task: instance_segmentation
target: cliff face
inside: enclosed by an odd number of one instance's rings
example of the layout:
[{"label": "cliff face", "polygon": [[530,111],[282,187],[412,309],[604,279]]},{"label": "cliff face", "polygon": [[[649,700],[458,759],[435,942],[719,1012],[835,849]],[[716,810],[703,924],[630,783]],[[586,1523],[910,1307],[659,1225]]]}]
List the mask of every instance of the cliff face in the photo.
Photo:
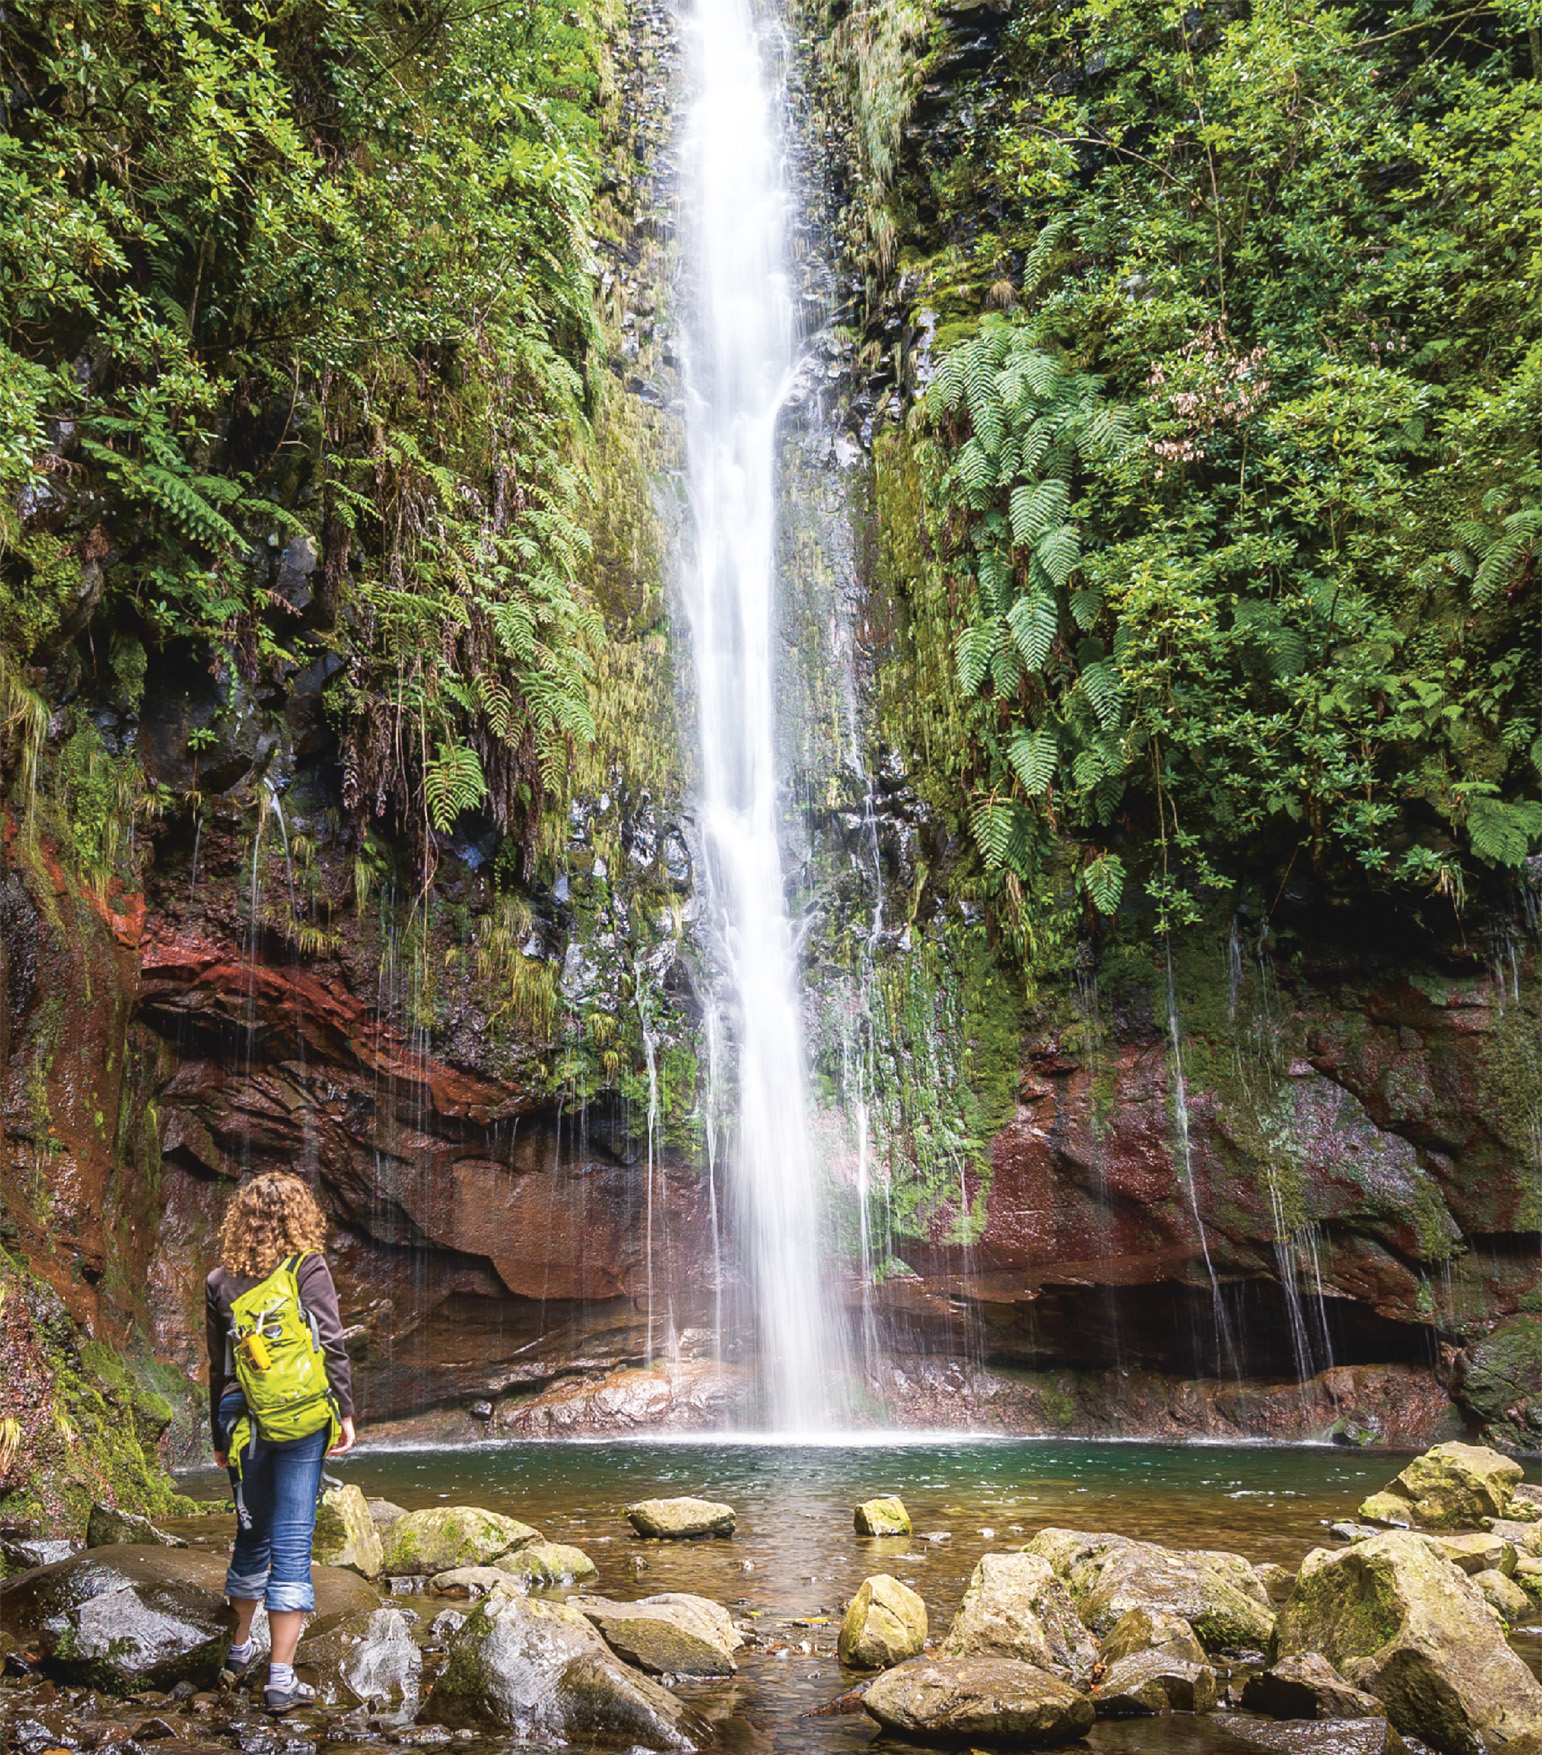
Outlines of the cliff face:
[{"label": "cliff face", "polygon": [[[504,837],[475,812],[432,838],[429,891],[385,831],[344,830],[345,755],[324,700],[335,606],[309,589],[318,557],[302,544],[275,553],[273,578],[319,641],[314,661],[217,694],[190,652],[160,654],[143,704],[91,701],[103,747],[160,786],[171,805],[136,824],[138,884],[88,882],[19,811],[9,818],[1,899],[5,1248],[51,1289],[35,1320],[133,1357],[142,1386],[104,1385],[121,1399],[200,1376],[203,1280],[224,1195],[243,1172],[289,1166],[313,1176],[336,1225],[336,1260],[365,1419],[395,1431],[567,1434],[712,1425],[743,1404],[753,1379],[722,1166],[719,1050],[702,1023],[713,977],[701,941],[661,560],[680,514],[661,488],[680,452],[666,182],[673,33],[665,15],[637,6],[619,68],[616,168],[603,195],[601,307],[609,346],[591,582],[611,636],[595,671],[596,746],[575,756],[566,814],[511,878]],[[1063,1432],[1307,1436],[1413,1445],[1467,1422],[1519,1446],[1542,1439],[1537,1323],[1542,1200],[1542,1008],[1533,920],[1444,913],[1435,929],[1349,909],[1305,883],[1162,938],[1136,909],[1116,931],[1068,928],[1069,953],[1026,972],[988,920],[954,801],[923,792],[894,735],[895,693],[921,681],[902,597],[906,455],[883,441],[930,367],[938,320],[901,256],[959,242],[938,179],[970,126],[969,97],[997,54],[1006,16],[986,7],[915,16],[893,7],[845,21],[833,48],[902,67],[929,30],[925,77],[884,139],[914,228],[881,251],[850,203],[842,239],[814,238],[805,291],[849,320],[818,335],[789,415],[786,753],[799,812],[795,887],[805,923],[816,1131],[834,1183],[844,1295],[877,1410],[899,1423]],[[828,88],[798,89],[816,217],[873,175]],[[145,1452],[189,1455],[201,1441],[196,1411],[140,1413]]]}]

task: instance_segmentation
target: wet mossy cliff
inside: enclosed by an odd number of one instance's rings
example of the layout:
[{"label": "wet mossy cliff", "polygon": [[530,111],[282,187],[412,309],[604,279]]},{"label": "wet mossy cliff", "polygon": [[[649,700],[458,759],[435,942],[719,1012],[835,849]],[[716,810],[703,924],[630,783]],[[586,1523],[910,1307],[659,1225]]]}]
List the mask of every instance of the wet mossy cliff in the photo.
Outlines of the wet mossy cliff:
[{"label": "wet mossy cliff", "polygon": [[[1034,10],[888,4],[802,17],[790,71],[805,222],[795,238],[811,343],[786,415],[784,751],[817,1141],[832,1182],[832,1251],[874,1420],[1059,1432],[1305,1436],[1410,1444],[1468,1425],[1514,1447],[1542,1444],[1542,1020],[1533,871],[1538,655],[1532,476],[1509,436],[1535,386],[1454,366],[1477,325],[1523,355],[1531,340],[1501,298],[1436,350],[1413,282],[1373,307],[1340,286],[1335,318],[1365,343],[1338,379],[1272,318],[1260,271],[1193,137],[1120,134],[1128,68],[1174,54],[1208,79],[1243,12],[1184,42],[1132,15],[1058,39]],[[127,433],[130,365],[96,366],[76,324],[57,340],[86,412],[39,427],[47,467],[6,501],[4,886],[0,888],[0,1062],[5,1068],[3,1407],[4,1519],[70,1527],[90,1496],[160,1508],[158,1462],[198,1452],[203,1282],[224,1197],[252,1169],[298,1168],[326,1201],[364,1420],[454,1436],[674,1429],[719,1423],[754,1380],[722,1148],[731,1068],[703,933],[668,575],[684,521],[670,124],[677,49],[668,10],[640,3],[585,23],[552,102],[584,115],[558,194],[581,205],[583,313],[531,304],[499,331],[417,343],[365,386],[339,365],[278,373],[237,323],[246,369],[183,462],[234,544],[179,499],[159,436]],[[1531,88],[1523,39],[1430,65],[1416,89],[1464,110],[1471,156]],[[1146,165],[1177,206],[1102,185],[1110,165]],[[1291,191],[1299,240],[1334,178],[1303,149],[1318,183]],[[1165,127],[1182,81],[1141,98]],[[1260,470],[1270,516],[1232,494]],[[1000,376],[1031,329],[1010,406]]]}]

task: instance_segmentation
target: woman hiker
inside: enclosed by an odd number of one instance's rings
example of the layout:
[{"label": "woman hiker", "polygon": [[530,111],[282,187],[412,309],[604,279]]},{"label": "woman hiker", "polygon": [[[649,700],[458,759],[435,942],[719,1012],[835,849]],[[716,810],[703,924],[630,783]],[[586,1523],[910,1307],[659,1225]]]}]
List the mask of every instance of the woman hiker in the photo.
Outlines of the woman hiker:
[{"label": "woman hiker", "polygon": [[314,1691],[295,1678],[294,1658],[305,1615],[314,1609],[311,1563],[312,1536],[324,1457],[348,1452],[355,1440],[350,1374],[335,1287],[324,1255],[325,1219],[306,1183],[292,1174],[271,1171],[246,1181],[230,1200],[220,1234],[220,1264],[206,1278],[206,1315],[211,1421],[216,1462],[230,1472],[240,1523],[224,1587],[238,1622],[220,1680],[223,1687],[233,1687],[253,1661],[252,1621],[260,1601],[266,1605],[272,1643],[265,1709],[278,1715],[314,1700]]}]

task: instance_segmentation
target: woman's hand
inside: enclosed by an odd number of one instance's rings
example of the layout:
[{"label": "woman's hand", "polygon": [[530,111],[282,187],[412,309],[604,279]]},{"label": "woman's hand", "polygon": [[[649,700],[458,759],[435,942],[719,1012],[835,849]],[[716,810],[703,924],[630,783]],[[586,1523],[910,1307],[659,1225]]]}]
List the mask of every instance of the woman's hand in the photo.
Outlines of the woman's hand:
[{"label": "woman's hand", "polygon": [[332,1446],[328,1456],[340,1456],[351,1450],[355,1443],[355,1426],[352,1417],[344,1417],[341,1422],[341,1436],[338,1442]]},{"label": "woman's hand", "polygon": [[228,1469],[228,1454],[223,1451],[214,1451],[214,1460],[217,1467],[223,1470]]}]

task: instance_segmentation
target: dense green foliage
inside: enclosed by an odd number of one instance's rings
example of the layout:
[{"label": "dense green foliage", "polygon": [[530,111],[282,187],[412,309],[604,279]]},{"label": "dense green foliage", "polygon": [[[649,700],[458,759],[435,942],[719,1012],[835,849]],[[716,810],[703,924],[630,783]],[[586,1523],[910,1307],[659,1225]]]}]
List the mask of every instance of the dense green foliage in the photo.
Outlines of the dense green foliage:
[{"label": "dense green foliage", "polygon": [[1204,897],[1253,881],[1269,906],[1291,877],[1348,895],[1376,889],[1462,901],[1473,883],[1502,884],[1542,838],[1542,588],[1542,244],[1542,58],[1535,15],[1514,4],[1431,10],[1247,0],[1181,8],[1135,0],[1017,6],[991,76],[974,90],[966,150],[896,178],[889,229],[919,241],[898,256],[955,341],[887,470],[918,469],[910,593],[917,654],[950,646],[953,665],[905,705],[913,748],[967,813],[1004,913],[1022,919],[1058,848],[1075,845],[1088,910],[1113,911],[1135,877],[1164,927],[1195,917]]},{"label": "dense green foliage", "polygon": [[[577,581],[587,547],[572,448],[583,428],[585,358],[593,328],[587,217],[596,161],[594,38],[575,15],[546,2],[484,9],[380,0],[23,0],[0,21],[0,650],[9,710],[21,718],[43,670],[85,632],[104,672],[112,631],[135,641],[191,640],[219,679],[277,674],[327,648],[346,659],[330,704],[344,731],[345,800],[359,820],[387,816],[424,846],[465,807],[487,803],[500,826],[526,836],[571,741],[593,735],[584,685],[594,626]],[[309,536],[319,563],[305,625],[275,586],[278,553]]]}]

